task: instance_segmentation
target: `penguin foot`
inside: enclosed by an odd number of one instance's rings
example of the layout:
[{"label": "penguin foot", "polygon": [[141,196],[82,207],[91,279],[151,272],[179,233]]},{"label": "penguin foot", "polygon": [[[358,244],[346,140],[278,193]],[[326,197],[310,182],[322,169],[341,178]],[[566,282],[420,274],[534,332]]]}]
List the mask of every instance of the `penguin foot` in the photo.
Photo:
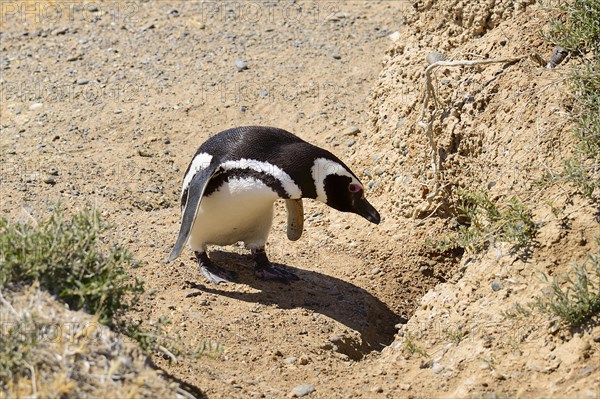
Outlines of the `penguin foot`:
[{"label": "penguin foot", "polygon": [[195,254],[199,264],[201,273],[205,278],[209,282],[213,283],[217,285],[221,283],[232,283],[236,281],[236,276],[234,272],[230,272],[215,266],[205,253],[196,252]]},{"label": "penguin foot", "polygon": [[258,250],[253,250],[252,254],[256,263],[255,268],[255,274],[259,279],[266,280],[274,280],[286,283],[299,280],[297,275],[281,267],[278,267],[270,263],[263,248]]}]

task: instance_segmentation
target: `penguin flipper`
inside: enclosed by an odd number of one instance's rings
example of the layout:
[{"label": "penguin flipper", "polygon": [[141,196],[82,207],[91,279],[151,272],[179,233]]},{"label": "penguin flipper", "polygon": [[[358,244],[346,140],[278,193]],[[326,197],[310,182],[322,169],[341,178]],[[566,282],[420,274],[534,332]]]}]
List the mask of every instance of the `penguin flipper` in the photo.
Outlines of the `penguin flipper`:
[{"label": "penguin flipper", "polygon": [[286,208],[288,213],[287,226],[287,236],[289,240],[294,241],[298,240],[301,236],[303,231],[303,225],[304,219],[302,198],[297,199],[285,199]]},{"label": "penguin flipper", "polygon": [[195,221],[198,209],[207,186],[210,180],[219,173],[218,166],[218,162],[214,162],[206,168],[199,171],[193,177],[188,186],[187,200],[184,207],[179,234],[175,244],[169,256],[163,263],[168,263],[177,258],[181,253],[185,244],[187,243]]}]

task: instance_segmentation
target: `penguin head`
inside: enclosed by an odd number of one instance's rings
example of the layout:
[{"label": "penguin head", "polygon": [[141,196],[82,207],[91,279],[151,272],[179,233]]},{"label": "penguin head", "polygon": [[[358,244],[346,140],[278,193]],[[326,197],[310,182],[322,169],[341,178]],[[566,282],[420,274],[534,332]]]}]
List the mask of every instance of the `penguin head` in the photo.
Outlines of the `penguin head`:
[{"label": "penguin head", "polygon": [[314,163],[312,170],[316,187],[317,195],[316,199],[339,211],[346,212],[351,212],[360,215],[372,223],[379,224],[380,220],[380,216],[376,209],[367,201],[364,195],[364,187],[355,175],[340,161],[336,159],[318,158]]}]

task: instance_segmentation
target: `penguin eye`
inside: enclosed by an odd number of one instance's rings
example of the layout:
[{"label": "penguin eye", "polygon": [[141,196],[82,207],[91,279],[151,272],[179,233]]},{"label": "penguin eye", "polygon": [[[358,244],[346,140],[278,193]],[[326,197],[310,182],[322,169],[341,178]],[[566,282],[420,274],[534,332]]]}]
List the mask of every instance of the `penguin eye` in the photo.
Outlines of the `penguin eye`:
[{"label": "penguin eye", "polygon": [[358,184],[354,183],[350,183],[348,187],[348,190],[352,193],[356,193],[361,191],[362,189],[362,187]]}]

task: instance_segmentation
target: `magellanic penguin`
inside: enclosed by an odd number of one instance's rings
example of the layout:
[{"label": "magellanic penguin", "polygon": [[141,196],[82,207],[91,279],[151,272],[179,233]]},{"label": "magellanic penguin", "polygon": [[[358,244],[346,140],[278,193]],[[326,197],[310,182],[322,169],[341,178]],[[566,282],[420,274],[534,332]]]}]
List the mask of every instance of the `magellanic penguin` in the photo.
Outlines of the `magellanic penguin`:
[{"label": "magellanic penguin", "polygon": [[184,175],[181,196],[182,219],[178,238],[166,263],[178,258],[187,242],[194,252],[202,274],[209,282],[217,283],[233,281],[233,274],[215,266],[207,256],[207,245],[228,245],[242,241],[251,252],[255,262],[255,274],[262,279],[271,279],[287,282],[298,279],[293,273],[270,263],[265,252],[265,245],[271,228],[275,201],[284,198],[288,214],[288,239],[299,240],[303,227],[302,197],[316,199],[340,211],[355,213],[376,224],[380,223],[380,214],[365,198],[363,185],[356,176],[346,165],[330,152],[310,144],[287,131],[273,127],[251,126],[235,128],[223,131],[210,138],[199,147]]}]

